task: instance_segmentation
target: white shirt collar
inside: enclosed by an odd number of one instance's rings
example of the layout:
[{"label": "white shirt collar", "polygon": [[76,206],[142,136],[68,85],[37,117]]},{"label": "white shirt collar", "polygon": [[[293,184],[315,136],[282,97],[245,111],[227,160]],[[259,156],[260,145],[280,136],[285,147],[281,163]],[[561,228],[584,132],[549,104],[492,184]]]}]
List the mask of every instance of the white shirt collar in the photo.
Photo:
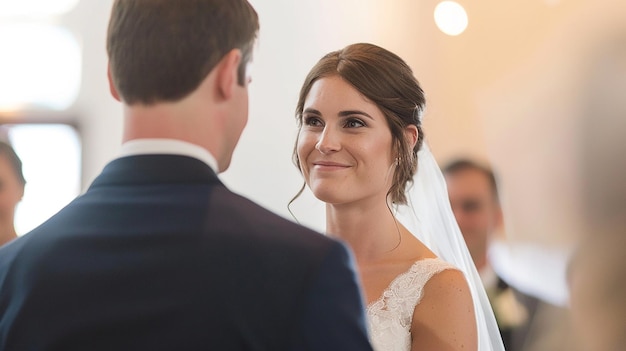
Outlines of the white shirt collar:
[{"label": "white shirt collar", "polygon": [[161,154],[180,155],[192,157],[200,160],[207,164],[214,172],[218,173],[218,165],[214,156],[207,150],[197,145],[184,141],[173,139],[155,139],[136,139],[128,141],[122,144],[120,155],[120,157],[151,154]]}]

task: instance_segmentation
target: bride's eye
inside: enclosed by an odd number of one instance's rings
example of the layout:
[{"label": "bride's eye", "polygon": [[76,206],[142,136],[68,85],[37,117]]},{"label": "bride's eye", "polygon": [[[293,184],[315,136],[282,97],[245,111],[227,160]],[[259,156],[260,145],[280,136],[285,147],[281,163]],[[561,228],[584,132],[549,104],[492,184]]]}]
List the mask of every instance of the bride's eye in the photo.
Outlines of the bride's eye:
[{"label": "bride's eye", "polygon": [[306,116],[302,119],[304,119],[304,125],[314,127],[319,127],[323,126],[323,122],[322,121],[319,117],[311,116]]},{"label": "bride's eye", "polygon": [[366,124],[361,120],[357,118],[350,118],[345,122],[344,127],[349,128],[357,128],[366,126]]}]

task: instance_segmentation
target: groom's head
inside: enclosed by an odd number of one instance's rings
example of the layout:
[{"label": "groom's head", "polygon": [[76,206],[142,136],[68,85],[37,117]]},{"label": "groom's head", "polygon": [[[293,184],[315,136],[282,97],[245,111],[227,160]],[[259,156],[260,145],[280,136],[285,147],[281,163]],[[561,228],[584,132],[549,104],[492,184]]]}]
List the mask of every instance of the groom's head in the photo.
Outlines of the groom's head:
[{"label": "groom's head", "polygon": [[246,0],[115,0],[108,29],[107,48],[109,59],[109,78],[112,95],[126,105],[125,140],[141,138],[159,138],[176,139],[195,144],[209,151],[217,160],[220,172],[228,168],[236,145],[247,122],[248,114],[248,79],[246,69],[250,61],[259,26],[257,13]]},{"label": "groom's head", "polygon": [[194,91],[206,77],[225,56],[235,48],[241,51],[241,59],[238,63],[238,84],[245,85],[246,67],[250,59],[259,26],[257,14],[247,0],[115,0],[108,29],[107,50],[109,56],[110,76],[119,98],[129,105],[137,103],[147,105],[159,102],[177,101]]}]

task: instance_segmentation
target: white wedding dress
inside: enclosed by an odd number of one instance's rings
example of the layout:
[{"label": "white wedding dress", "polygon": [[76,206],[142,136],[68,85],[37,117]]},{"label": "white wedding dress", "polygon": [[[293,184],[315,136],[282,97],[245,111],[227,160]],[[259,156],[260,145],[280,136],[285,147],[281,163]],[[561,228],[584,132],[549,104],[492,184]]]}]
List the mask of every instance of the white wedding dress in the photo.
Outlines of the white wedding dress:
[{"label": "white wedding dress", "polygon": [[440,272],[447,269],[458,269],[452,265],[438,258],[430,258],[417,261],[411,266],[409,270],[397,276],[385,290],[379,298],[367,307],[367,316],[371,342],[375,351],[409,351],[411,347],[411,335],[410,331],[413,313],[415,308],[421,301],[424,287],[431,277]]}]

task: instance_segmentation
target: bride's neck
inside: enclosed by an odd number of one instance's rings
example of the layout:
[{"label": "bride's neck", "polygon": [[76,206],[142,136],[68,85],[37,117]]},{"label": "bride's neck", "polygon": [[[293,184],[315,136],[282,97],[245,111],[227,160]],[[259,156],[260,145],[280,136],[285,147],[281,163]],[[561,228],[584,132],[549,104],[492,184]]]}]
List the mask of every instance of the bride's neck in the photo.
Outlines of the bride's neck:
[{"label": "bride's neck", "polygon": [[398,242],[398,229],[396,221],[390,209],[383,202],[382,206],[368,206],[338,205],[326,204],[326,231],[329,236],[343,240],[350,246],[358,261],[368,261],[375,260],[380,257],[383,253],[388,252],[394,248]]}]

